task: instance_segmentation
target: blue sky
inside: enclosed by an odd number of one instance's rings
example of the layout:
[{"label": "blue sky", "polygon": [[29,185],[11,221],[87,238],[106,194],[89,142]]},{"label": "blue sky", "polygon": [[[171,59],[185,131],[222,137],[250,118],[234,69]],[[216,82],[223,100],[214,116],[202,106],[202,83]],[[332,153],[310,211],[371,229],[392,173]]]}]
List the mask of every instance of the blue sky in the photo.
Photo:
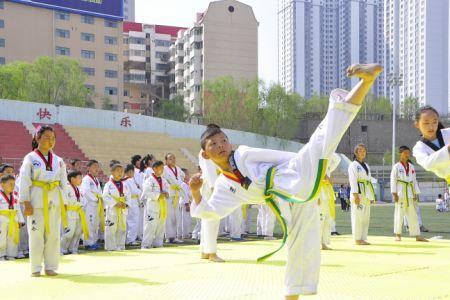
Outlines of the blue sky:
[{"label": "blue sky", "polygon": [[[258,67],[259,71],[259,77],[268,83],[277,81],[277,0],[242,0],[240,1],[251,6],[259,23]],[[135,0],[136,15],[135,16],[136,22],[187,27],[191,26],[196,17],[196,13],[205,11],[211,1],[205,0]]]}]

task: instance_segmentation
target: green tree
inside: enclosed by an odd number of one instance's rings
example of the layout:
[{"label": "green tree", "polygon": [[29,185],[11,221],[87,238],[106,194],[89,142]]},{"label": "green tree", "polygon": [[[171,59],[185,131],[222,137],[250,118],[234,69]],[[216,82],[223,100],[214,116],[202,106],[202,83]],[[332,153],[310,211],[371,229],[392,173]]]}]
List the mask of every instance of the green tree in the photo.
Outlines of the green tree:
[{"label": "green tree", "polygon": [[290,139],[294,137],[298,126],[299,119],[301,115],[301,108],[303,103],[301,97],[297,94],[287,94],[282,86],[274,84],[263,92],[264,104],[262,111],[262,121],[260,133],[266,135],[287,139]]},{"label": "green tree", "polygon": [[257,130],[259,123],[257,117],[260,102],[259,87],[261,82],[257,80],[249,81],[248,80],[236,81],[230,76],[216,78],[214,81],[208,81],[204,83],[204,119],[205,123],[215,123],[223,127],[248,131],[253,131]]},{"label": "green tree", "polygon": [[183,96],[179,95],[176,95],[174,99],[170,100],[163,100],[161,101],[161,105],[157,113],[156,112],[156,116],[161,118],[184,122],[186,120],[187,114],[186,108],[185,108]]},{"label": "green tree", "polygon": [[419,108],[419,103],[418,98],[415,98],[410,96],[406,98],[405,98],[400,105],[400,113],[403,119],[412,120],[415,118],[415,114],[416,112]]},{"label": "green tree", "polygon": [[32,63],[16,62],[9,64],[0,67],[0,94],[3,98],[26,101],[47,103],[83,107],[90,98],[90,91],[86,88],[84,84],[86,77],[82,70],[81,64],[77,61],[69,58],[60,58],[40,57]]},{"label": "green tree", "polygon": [[31,64],[23,62],[14,62],[0,67],[0,98],[7,99],[21,100],[27,97],[26,87],[25,83],[27,82],[28,78],[28,74],[31,68]]},{"label": "green tree", "polygon": [[112,110],[112,105],[110,97],[106,96],[108,95],[104,95],[101,97],[102,105],[102,109],[107,110]]}]

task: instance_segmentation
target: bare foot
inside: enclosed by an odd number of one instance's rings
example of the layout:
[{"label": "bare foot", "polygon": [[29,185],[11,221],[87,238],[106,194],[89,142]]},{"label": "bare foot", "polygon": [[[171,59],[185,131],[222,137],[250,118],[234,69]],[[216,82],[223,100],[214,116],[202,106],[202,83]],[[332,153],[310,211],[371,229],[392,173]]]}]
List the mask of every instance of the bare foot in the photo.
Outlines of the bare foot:
[{"label": "bare foot", "polygon": [[209,261],[216,262],[225,262],[225,260],[224,260],[218,256],[217,255],[216,253],[211,253],[213,254],[209,254]]},{"label": "bare foot", "polygon": [[287,295],[289,296],[285,296],[285,300],[295,300],[299,299],[299,296],[297,295]]},{"label": "bare foot", "polygon": [[56,271],[50,270],[45,270],[45,275],[48,276],[56,276],[59,274],[55,272]]},{"label": "bare foot", "polygon": [[325,244],[322,244],[322,245],[321,249],[324,250],[331,250],[333,249],[329,247]]},{"label": "bare foot", "polygon": [[354,242],[356,243],[354,244],[359,245],[369,245],[371,244],[366,241],[362,240],[358,240]]},{"label": "bare foot", "polygon": [[426,239],[421,236],[417,236],[416,239],[416,241],[423,242],[428,242],[430,241]]},{"label": "bare foot", "polygon": [[383,70],[382,66],[376,63],[371,63],[373,64],[354,64],[347,68],[347,76],[350,77],[356,77],[360,78],[364,81],[369,82],[373,82]]},{"label": "bare foot", "polygon": [[31,277],[40,277],[41,275],[41,273],[39,272],[35,272],[31,274]]},{"label": "bare foot", "polygon": [[201,253],[201,259],[209,259],[209,254],[205,253]]},{"label": "bare foot", "polygon": [[401,236],[400,235],[396,235],[395,237],[395,241],[401,241]]}]

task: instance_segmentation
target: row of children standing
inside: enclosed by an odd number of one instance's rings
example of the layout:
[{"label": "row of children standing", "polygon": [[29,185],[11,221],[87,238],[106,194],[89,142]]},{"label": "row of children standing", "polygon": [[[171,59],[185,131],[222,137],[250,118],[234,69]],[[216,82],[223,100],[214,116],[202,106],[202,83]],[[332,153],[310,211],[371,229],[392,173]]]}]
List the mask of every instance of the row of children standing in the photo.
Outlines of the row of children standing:
[{"label": "row of children standing", "polygon": [[186,182],[189,178],[187,171],[176,166],[175,155],[166,154],[166,165],[161,161],[152,162],[152,156],[146,156],[146,169],[135,169],[142,159],[138,156],[133,156],[132,163],[124,168],[117,160],[110,163],[110,176],[103,188],[99,179],[100,165],[95,159],[87,163],[87,174],[83,177],[81,171],[74,169],[67,172],[64,160],[52,152],[57,137],[51,126],[42,126],[37,131],[32,142],[32,151],[25,156],[17,181],[12,166],[1,166],[0,217],[0,260],[23,257],[29,249],[32,276],[40,276],[43,262],[45,274],[49,276],[57,275],[60,253],[77,253],[81,239],[86,250],[99,250],[99,241],[104,240],[106,251],[125,250],[125,244],[138,245],[141,239],[141,248],[162,247],[164,234],[168,242],[177,243],[189,235],[191,221],[189,212],[190,192]]}]

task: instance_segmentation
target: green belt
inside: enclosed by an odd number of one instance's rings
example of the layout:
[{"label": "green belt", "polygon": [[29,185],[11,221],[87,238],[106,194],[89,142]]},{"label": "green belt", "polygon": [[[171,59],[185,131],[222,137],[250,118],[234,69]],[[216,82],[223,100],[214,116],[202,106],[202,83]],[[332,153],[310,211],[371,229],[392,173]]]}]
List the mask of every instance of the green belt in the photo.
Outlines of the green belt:
[{"label": "green belt", "polygon": [[287,229],[287,225],[285,219],[281,216],[281,212],[276,202],[275,201],[275,197],[278,197],[283,200],[292,203],[305,203],[310,201],[316,198],[318,192],[321,184],[322,179],[324,178],[328,160],[326,159],[320,159],[314,186],[310,195],[305,199],[301,199],[284,191],[274,188],[274,178],[276,169],[273,167],[269,168],[266,175],[266,186],[264,194],[266,203],[271,209],[280,223],[283,233],[283,237],[281,245],[275,250],[257,259],[257,262],[261,262],[265,260],[273,255],[283,248],[286,242],[288,236]]},{"label": "green belt", "polygon": [[409,191],[408,186],[410,186],[412,190],[413,194],[413,198],[415,194],[415,192],[414,185],[412,181],[410,182],[405,181],[401,180],[396,180],[400,183],[404,185],[406,192],[406,197],[407,207],[409,207]]},{"label": "green belt", "polygon": [[375,193],[373,185],[371,181],[369,180],[357,180],[358,185],[360,188],[362,183],[363,190],[362,188],[361,190],[361,194],[363,194],[365,198],[366,196],[366,185],[368,185],[372,194],[373,198],[373,200],[377,200],[375,198]]}]

